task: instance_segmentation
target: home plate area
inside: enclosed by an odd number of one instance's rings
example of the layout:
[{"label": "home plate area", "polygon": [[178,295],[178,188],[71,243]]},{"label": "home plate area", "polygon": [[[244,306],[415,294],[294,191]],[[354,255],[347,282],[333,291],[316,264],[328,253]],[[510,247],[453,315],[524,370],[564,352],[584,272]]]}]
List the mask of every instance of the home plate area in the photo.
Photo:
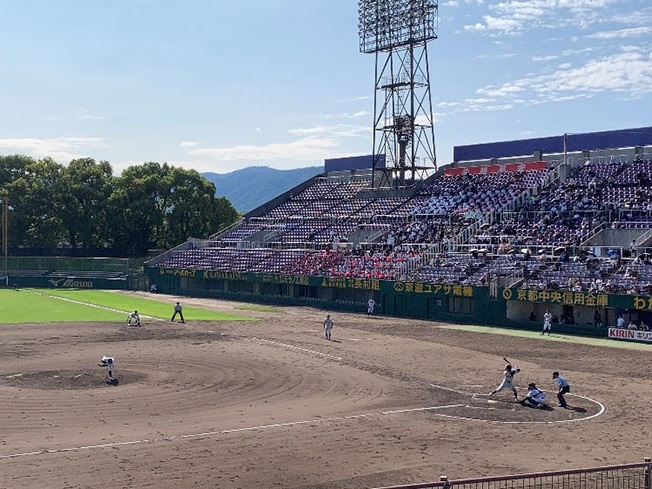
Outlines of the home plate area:
[{"label": "home plate area", "polygon": [[[515,424],[522,423],[540,423],[573,422],[590,419],[598,416],[604,412],[605,408],[600,402],[581,395],[566,394],[567,407],[563,408],[558,406],[555,392],[547,392],[547,408],[541,409],[526,405],[522,405],[514,400],[510,392],[503,392],[488,396],[491,387],[477,386],[458,386],[454,388],[429,383],[430,404],[432,408],[427,410],[431,415],[453,419]],[[519,389],[520,399],[524,397],[527,389]]]}]

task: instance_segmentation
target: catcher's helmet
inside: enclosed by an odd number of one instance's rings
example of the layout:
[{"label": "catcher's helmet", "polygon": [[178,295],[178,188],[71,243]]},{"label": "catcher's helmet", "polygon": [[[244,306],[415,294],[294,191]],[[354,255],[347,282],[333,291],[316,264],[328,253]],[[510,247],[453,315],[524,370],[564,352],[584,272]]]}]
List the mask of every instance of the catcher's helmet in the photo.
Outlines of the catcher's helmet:
[{"label": "catcher's helmet", "polygon": [[559,378],[559,373],[558,371],[554,371],[552,374],[553,379],[557,378],[558,376]]},{"label": "catcher's helmet", "polygon": [[531,389],[536,388],[536,387],[535,383],[532,382],[528,384],[528,388]]}]

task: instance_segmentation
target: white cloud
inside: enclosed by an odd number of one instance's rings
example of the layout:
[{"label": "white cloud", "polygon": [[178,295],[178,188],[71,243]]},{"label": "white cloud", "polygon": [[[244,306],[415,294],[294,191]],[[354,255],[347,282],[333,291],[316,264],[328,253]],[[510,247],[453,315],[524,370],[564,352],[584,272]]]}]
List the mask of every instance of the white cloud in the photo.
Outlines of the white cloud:
[{"label": "white cloud", "polygon": [[[339,155],[336,150],[340,143],[334,138],[305,137],[288,143],[274,143],[260,146],[250,145],[243,145],[220,148],[196,148],[189,151],[189,155],[197,160],[204,160],[200,163],[194,161],[192,166],[199,170],[202,165],[209,169],[218,164],[221,171],[230,171],[245,166],[263,163],[273,164],[278,168],[296,168],[302,166],[307,166],[321,163],[326,158]],[[207,157],[211,161],[204,161]]]},{"label": "white cloud", "polygon": [[493,35],[512,35],[536,28],[543,28],[552,29],[561,27],[572,26],[579,28],[585,28],[592,24],[604,20],[601,11],[619,0],[509,0],[492,4],[488,6],[491,13],[482,15],[482,22],[477,22],[463,26],[465,30],[473,32],[483,32]]},{"label": "white cloud", "polygon": [[362,110],[364,111],[359,111],[352,113],[345,113],[333,115],[328,115],[324,117],[327,119],[352,119],[370,116],[372,114],[368,111],[366,111]]},{"label": "white cloud", "polygon": [[63,137],[43,139],[37,138],[10,138],[0,139],[0,147],[6,152],[28,155],[37,158],[42,158],[48,156],[61,163],[66,163],[75,158],[88,157],[92,157],[96,153],[98,148],[108,148],[103,138],[99,137],[69,136],[71,137]]},{"label": "white cloud", "polygon": [[652,33],[652,27],[641,27],[620,29],[618,30],[604,31],[589,35],[586,37],[597,39],[619,39],[642,36],[646,36]]},{"label": "white cloud", "polygon": [[199,142],[193,141],[183,141],[179,144],[181,148],[185,148],[194,147],[199,145]]},{"label": "white cloud", "polygon": [[309,128],[290,129],[289,133],[300,137],[307,136],[326,135],[329,137],[355,137],[363,135],[368,135],[371,131],[370,126],[357,126],[341,124],[340,125],[328,126],[316,126]]},{"label": "white cloud", "polygon": [[78,111],[76,116],[78,120],[103,120],[104,116],[95,115],[91,113],[92,112],[87,109],[82,109]]},{"label": "white cloud", "polygon": [[360,137],[370,138],[371,128],[366,126],[336,125],[334,126],[317,126],[309,128],[302,128],[290,130],[290,134],[298,138],[293,141],[260,145],[240,145],[228,147],[197,147],[189,148],[188,155],[193,160],[192,166],[200,171],[216,171],[214,167],[218,166],[221,172],[231,171],[247,165],[268,164],[277,168],[293,168],[321,164],[325,158],[351,156],[351,151],[343,147],[343,140]]},{"label": "white cloud", "polygon": [[353,97],[351,98],[339,99],[335,100],[335,102],[340,103],[349,103],[351,102],[368,100],[372,97],[370,95],[366,95],[364,96]]},{"label": "white cloud", "polygon": [[450,103],[441,106],[448,106],[459,112],[476,111],[506,110],[516,105],[533,105],[591,97],[604,92],[620,93],[624,98],[635,98],[646,93],[652,93],[652,57],[646,50],[632,46],[623,46],[620,53],[589,60],[580,66],[574,67],[572,63],[562,63],[554,70],[542,74],[530,75],[499,85],[488,85],[476,91],[477,97],[467,99],[462,103],[456,106]]}]

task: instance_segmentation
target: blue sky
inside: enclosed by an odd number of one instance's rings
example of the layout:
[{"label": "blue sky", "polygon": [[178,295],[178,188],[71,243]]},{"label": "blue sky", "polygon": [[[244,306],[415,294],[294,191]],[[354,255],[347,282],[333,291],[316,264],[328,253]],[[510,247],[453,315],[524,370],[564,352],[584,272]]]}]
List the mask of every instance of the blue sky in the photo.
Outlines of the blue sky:
[{"label": "blue sky", "polygon": [[[49,156],[66,165],[72,158],[87,156],[111,162],[117,174],[127,166],[153,160],[206,172],[224,173],[248,166],[270,166],[281,169],[320,165],[327,158],[371,153],[375,56],[358,52],[357,0],[185,0],[3,0],[0,8],[0,154],[28,154],[37,157]],[[652,3],[648,0],[442,0],[439,5],[438,39],[428,44],[438,165],[450,163],[454,145],[646,126],[652,125]]]}]

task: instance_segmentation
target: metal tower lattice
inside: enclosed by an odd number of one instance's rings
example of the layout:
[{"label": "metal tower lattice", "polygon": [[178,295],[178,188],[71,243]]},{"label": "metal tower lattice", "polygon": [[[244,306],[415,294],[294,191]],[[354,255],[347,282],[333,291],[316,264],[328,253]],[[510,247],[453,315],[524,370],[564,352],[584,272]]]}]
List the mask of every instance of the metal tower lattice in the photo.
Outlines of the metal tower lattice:
[{"label": "metal tower lattice", "polygon": [[[378,187],[393,186],[403,186],[424,178],[432,171],[437,169],[427,46],[427,42],[437,38],[436,29],[438,14],[438,0],[358,0],[360,52],[376,55],[375,70],[373,152],[374,185]],[[385,158],[385,167],[381,168],[382,154]],[[381,178],[377,178],[377,172],[381,172]],[[406,173],[411,175],[406,181]]]}]

